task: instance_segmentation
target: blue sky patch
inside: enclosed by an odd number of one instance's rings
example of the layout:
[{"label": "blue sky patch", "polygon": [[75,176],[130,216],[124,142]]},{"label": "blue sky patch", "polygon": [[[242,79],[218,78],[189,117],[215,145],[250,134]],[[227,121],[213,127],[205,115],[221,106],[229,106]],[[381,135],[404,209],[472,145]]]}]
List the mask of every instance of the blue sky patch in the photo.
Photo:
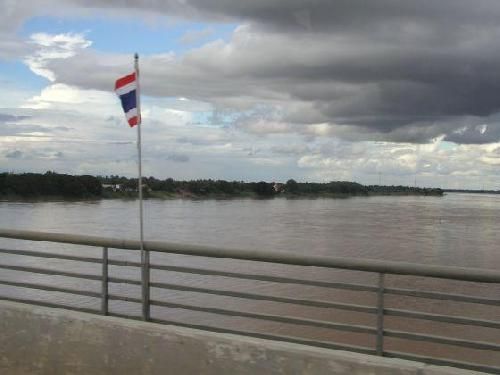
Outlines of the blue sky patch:
[{"label": "blue sky patch", "polygon": [[[196,48],[209,41],[218,39],[229,40],[237,24],[220,24],[185,22],[170,22],[166,17],[163,25],[158,22],[153,24],[147,23],[139,18],[123,17],[110,19],[102,17],[71,17],[65,18],[41,16],[30,19],[26,22],[21,32],[23,36],[28,37],[32,34],[42,32],[51,34],[66,33],[84,33],[87,39],[93,41],[92,48],[98,51],[112,53],[133,53],[137,51],[142,54],[150,54],[170,52],[182,53],[192,48]],[[197,38],[183,38],[187,33],[200,36]],[[192,43],[186,43],[186,39],[191,39]]]},{"label": "blue sky patch", "polygon": [[47,80],[33,73],[25,64],[20,61],[0,61],[0,82],[3,87],[16,87],[17,89],[28,90],[40,90],[47,86]]}]

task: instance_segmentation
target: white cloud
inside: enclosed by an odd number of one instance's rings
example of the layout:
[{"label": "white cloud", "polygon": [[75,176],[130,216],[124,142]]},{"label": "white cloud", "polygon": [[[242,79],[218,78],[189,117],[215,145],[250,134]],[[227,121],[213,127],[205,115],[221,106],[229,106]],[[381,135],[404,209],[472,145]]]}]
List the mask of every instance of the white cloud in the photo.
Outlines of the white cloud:
[{"label": "white cloud", "polygon": [[486,188],[497,189],[500,182],[500,174],[498,170],[498,165],[500,161],[499,144],[479,145],[456,145],[452,147],[446,144],[442,148],[442,141],[438,139],[431,143],[422,145],[362,142],[362,144],[341,142],[308,153],[298,159],[298,167],[308,170],[315,176],[337,180],[344,176],[352,176],[361,182],[377,184],[381,175],[385,184],[395,184],[412,185],[415,178],[420,185],[459,188],[465,186],[477,188],[477,181],[487,181]]},{"label": "white cloud", "polygon": [[25,64],[36,74],[45,78],[52,82],[56,81],[56,76],[54,72],[47,67],[49,61],[55,59],[67,59],[75,56],[79,50],[87,48],[91,46],[92,42],[86,39],[84,34],[72,33],[53,34],[43,33],[35,33],[30,36],[31,43],[36,47],[36,51],[24,59]]},{"label": "white cloud", "polygon": [[117,105],[118,100],[114,93],[97,90],[89,90],[81,89],[77,87],[64,84],[56,83],[48,86],[41,90],[40,94],[34,96],[21,105],[21,108],[42,109],[67,110],[73,112],[78,112],[90,116],[106,116],[119,114]]}]

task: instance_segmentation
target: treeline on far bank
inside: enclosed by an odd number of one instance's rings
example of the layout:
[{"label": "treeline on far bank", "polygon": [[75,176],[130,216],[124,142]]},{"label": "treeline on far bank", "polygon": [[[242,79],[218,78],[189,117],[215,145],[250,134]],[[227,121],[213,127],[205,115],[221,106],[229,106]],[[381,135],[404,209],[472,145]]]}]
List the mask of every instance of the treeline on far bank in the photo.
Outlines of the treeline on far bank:
[{"label": "treeline on far bank", "polygon": [[[186,181],[180,181],[169,178],[163,180],[152,177],[143,177],[143,191],[146,198],[155,198],[185,197],[189,198],[218,197],[273,197],[277,196],[294,197],[330,197],[384,195],[443,195],[443,190],[401,186],[382,186],[374,185],[366,186],[355,182],[335,181],[324,183],[301,183],[291,179],[283,183],[261,181],[257,182],[230,181],[205,179]],[[47,172],[45,174],[29,173],[22,174],[0,173],[0,197],[7,198],[15,197],[30,198],[54,197],[69,198],[137,198],[137,179],[118,176],[93,176],[87,175],[77,176]]]},{"label": "treeline on far bank", "polygon": [[44,174],[32,173],[17,174],[7,173],[0,173],[0,197],[21,197],[25,198],[48,197],[75,198],[86,198],[101,197],[103,192],[101,180],[91,175],[75,176],[50,172]]}]

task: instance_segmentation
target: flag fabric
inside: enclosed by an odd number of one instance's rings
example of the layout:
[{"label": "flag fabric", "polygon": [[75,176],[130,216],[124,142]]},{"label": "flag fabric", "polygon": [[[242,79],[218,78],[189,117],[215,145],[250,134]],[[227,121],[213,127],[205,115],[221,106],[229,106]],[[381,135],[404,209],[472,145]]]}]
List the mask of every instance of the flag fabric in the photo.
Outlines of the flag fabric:
[{"label": "flag fabric", "polygon": [[125,76],[118,79],[115,84],[115,93],[119,96],[121,103],[123,109],[129,125],[132,127],[139,124],[140,120],[140,114],[138,110],[137,101],[137,87],[136,72]]}]

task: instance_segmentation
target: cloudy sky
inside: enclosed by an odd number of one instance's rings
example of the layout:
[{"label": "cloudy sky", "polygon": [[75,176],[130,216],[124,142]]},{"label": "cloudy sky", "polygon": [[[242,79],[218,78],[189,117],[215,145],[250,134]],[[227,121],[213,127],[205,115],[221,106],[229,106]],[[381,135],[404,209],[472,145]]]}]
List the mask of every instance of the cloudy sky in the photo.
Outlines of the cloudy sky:
[{"label": "cloudy sky", "polygon": [[133,52],[140,53],[143,117],[143,174],[159,177],[283,181],[292,178],[301,181],[352,180],[367,184],[382,183],[426,186],[500,189],[500,2],[496,0],[368,0],[147,0],[139,1],[59,0],[34,1],[0,0],[0,171],[39,172],[50,170],[64,173],[136,175],[136,131],[128,127],[113,90],[115,79],[133,70]]}]

